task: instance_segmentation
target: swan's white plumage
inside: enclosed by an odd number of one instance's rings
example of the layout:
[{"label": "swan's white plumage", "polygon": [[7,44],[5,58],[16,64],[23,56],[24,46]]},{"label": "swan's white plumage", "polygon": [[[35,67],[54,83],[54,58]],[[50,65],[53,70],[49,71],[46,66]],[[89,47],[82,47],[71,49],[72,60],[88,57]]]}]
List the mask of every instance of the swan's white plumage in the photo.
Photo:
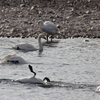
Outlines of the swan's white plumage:
[{"label": "swan's white plumage", "polygon": [[48,21],[43,22],[42,20],[38,20],[40,21],[38,22],[40,25],[40,29],[47,33],[47,39],[48,41],[48,37],[49,35],[53,35],[58,34],[58,29],[56,25],[52,22]]},{"label": "swan's white plumage", "polygon": [[50,35],[53,35],[58,33],[58,29],[54,23],[49,21],[42,22],[44,21],[40,20],[39,21],[38,23],[40,24],[40,28],[45,32]]},{"label": "swan's white plumage", "polygon": [[25,64],[26,62],[22,57],[14,55],[9,55],[5,57],[1,60],[1,63],[14,63],[18,62],[18,64]]},{"label": "swan's white plumage", "polygon": [[[28,65],[29,68],[32,73],[34,73],[34,76],[30,77],[27,77],[14,80],[12,81],[15,81],[23,83],[27,83],[38,84],[42,84],[47,85],[47,82],[50,82],[50,79],[47,77],[46,76],[43,80],[41,79],[36,77],[36,72],[34,72],[32,66],[30,65]],[[46,80],[46,81],[45,82],[45,80]]]},{"label": "swan's white plumage", "polygon": [[32,45],[27,43],[19,43],[21,44],[13,45],[13,47],[11,48],[16,49],[28,51],[32,51],[39,50]]},{"label": "swan's white plumage", "polygon": [[41,42],[41,38],[44,38],[44,35],[42,34],[41,33],[38,37],[39,48],[35,48],[32,44],[24,43],[22,43],[15,45],[12,46],[13,49],[21,50],[25,51],[23,50],[28,51],[34,51],[38,50],[43,51],[43,47]]},{"label": "swan's white plumage", "polygon": [[45,86],[46,82],[45,82],[41,79],[34,76],[32,77],[22,78],[20,79],[14,80],[22,83],[26,83],[39,84],[44,84]]}]

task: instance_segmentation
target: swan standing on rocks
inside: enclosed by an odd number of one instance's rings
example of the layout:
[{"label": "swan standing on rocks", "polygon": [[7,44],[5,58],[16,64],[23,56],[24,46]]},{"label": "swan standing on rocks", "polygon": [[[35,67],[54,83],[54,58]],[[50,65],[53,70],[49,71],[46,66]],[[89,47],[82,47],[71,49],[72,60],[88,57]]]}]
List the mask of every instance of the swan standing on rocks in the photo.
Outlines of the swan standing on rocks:
[{"label": "swan standing on rocks", "polygon": [[39,50],[39,52],[42,52],[43,51],[43,47],[41,42],[41,38],[44,38],[44,35],[42,34],[41,33],[38,37],[39,48],[35,48],[33,45],[26,43],[21,43],[17,45],[15,45],[11,48],[18,50],[29,51],[34,51]]},{"label": "swan standing on rocks", "polygon": [[[44,21],[40,20],[39,19],[38,23],[40,26],[41,30],[42,30],[47,33],[47,41],[48,43],[48,38],[51,34],[51,36],[58,34],[58,29],[54,23],[49,21],[42,22]],[[51,37],[51,41],[52,43],[52,39]]]},{"label": "swan standing on rocks", "polygon": [[26,62],[22,57],[14,55],[9,55],[5,57],[1,60],[2,65],[3,64],[11,63],[10,64],[12,63],[15,64],[25,64]]},{"label": "swan standing on rocks", "polygon": [[[34,73],[34,76],[32,77],[25,78],[14,80],[22,83],[29,83],[38,84],[42,84],[46,85],[48,81],[49,83],[50,81],[50,79],[46,77],[42,80],[42,79],[36,77],[36,72],[34,72],[32,67],[33,66],[29,65],[29,68],[32,73]],[[45,82],[46,79],[47,82]]]}]

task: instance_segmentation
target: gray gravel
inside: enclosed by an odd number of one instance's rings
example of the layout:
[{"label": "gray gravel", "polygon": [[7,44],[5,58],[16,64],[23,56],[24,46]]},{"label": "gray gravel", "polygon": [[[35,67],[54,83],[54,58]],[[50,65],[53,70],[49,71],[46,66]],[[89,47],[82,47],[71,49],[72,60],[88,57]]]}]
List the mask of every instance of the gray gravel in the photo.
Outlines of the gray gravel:
[{"label": "gray gravel", "polygon": [[[0,36],[3,37],[23,37],[21,38],[30,37],[35,37],[35,38],[39,35],[37,34],[43,33],[42,29],[41,31],[38,24],[37,23],[38,20],[51,21],[55,23],[58,26],[60,35],[58,37],[56,34],[55,38],[60,38],[58,39],[65,38],[75,38],[79,37],[90,38],[100,38],[100,14],[99,7],[95,6],[94,4],[89,7],[85,7],[82,5],[80,6],[81,3],[80,3],[76,3],[77,5],[72,5],[71,6],[72,2],[66,2],[65,4],[63,0],[62,1],[62,2],[58,0],[58,1],[56,0],[51,2],[48,0],[44,0],[42,3],[38,0],[37,1],[37,3],[33,3],[34,2],[27,4],[29,3],[24,2],[18,3],[20,2],[15,3],[7,2],[8,1],[15,1],[13,0],[5,0],[5,2],[2,1],[4,0],[1,0],[0,3]],[[85,0],[89,3],[90,3],[94,0],[91,1]],[[79,9],[77,8],[78,4],[79,4]],[[34,1],[35,2],[36,2],[36,0]],[[69,1],[71,0],[66,0]],[[91,7],[93,6],[94,8]],[[24,1],[26,0],[22,0]]]}]

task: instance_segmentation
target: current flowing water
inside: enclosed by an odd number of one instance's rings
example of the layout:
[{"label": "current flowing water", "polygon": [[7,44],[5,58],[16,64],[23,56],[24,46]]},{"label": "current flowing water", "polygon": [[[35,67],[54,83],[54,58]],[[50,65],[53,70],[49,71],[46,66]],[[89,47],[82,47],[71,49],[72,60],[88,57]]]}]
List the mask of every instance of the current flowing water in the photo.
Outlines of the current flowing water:
[{"label": "current flowing water", "polygon": [[[20,56],[26,60],[27,64],[0,64],[0,99],[3,100],[54,100],[100,100],[100,94],[95,91],[97,86],[99,86],[100,84],[100,39],[85,39],[81,38],[69,39],[65,39],[55,40],[59,42],[46,45],[43,46],[44,50],[40,56],[38,55],[38,51],[28,52],[24,52],[13,50],[12,47],[13,44],[17,44],[23,42],[29,43],[34,45],[34,46],[38,48],[38,44],[37,39],[31,38],[27,38],[23,39],[19,38],[0,38],[0,60],[1,60],[6,56],[11,54],[15,54],[19,56]],[[49,86],[44,86],[36,84],[14,82],[11,80],[13,80],[21,78],[28,77],[34,76],[33,75],[29,70],[28,66],[29,64],[33,66],[34,71],[37,73],[37,77],[41,78],[42,79],[45,77],[49,77],[51,81]],[[46,41],[42,39],[42,43]],[[84,41],[87,40],[89,41]]]}]

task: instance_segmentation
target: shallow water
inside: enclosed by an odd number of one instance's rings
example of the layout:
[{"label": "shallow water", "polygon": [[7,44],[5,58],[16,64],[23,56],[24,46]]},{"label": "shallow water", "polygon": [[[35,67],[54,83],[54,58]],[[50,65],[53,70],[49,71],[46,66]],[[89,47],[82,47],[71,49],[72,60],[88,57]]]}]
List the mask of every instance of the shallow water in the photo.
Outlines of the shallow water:
[{"label": "shallow water", "polygon": [[[38,55],[38,51],[28,52],[27,53],[14,50],[10,47],[14,44],[17,44],[22,42],[26,42],[32,44],[38,48],[38,46],[37,39],[31,38],[22,39],[18,38],[0,38],[0,60],[6,56],[11,54],[15,54],[24,58],[27,62],[27,64],[16,64],[18,65],[12,64],[0,64],[0,87],[1,85],[0,92],[0,99],[3,100],[9,100],[7,99],[14,100],[19,100],[17,99],[24,100],[50,100],[66,100],[64,99],[71,100],[100,100],[100,93],[96,93],[95,90],[98,85],[100,85],[100,79],[99,81],[100,73],[100,40],[98,39],[89,39],[88,38],[89,42],[85,41],[86,39],[81,38],[75,39],[64,39],[56,40],[60,42],[58,43],[54,43],[46,45],[46,47],[44,44],[44,50],[41,55],[41,56]],[[50,86],[44,86],[36,84],[31,84],[27,83],[25,84],[11,81],[20,78],[28,77],[34,75],[29,71],[28,66],[28,64],[30,64],[33,66],[34,70],[37,74],[37,77],[40,77],[42,80],[44,77],[48,77],[51,79]],[[45,39],[41,41],[45,42]]]}]

